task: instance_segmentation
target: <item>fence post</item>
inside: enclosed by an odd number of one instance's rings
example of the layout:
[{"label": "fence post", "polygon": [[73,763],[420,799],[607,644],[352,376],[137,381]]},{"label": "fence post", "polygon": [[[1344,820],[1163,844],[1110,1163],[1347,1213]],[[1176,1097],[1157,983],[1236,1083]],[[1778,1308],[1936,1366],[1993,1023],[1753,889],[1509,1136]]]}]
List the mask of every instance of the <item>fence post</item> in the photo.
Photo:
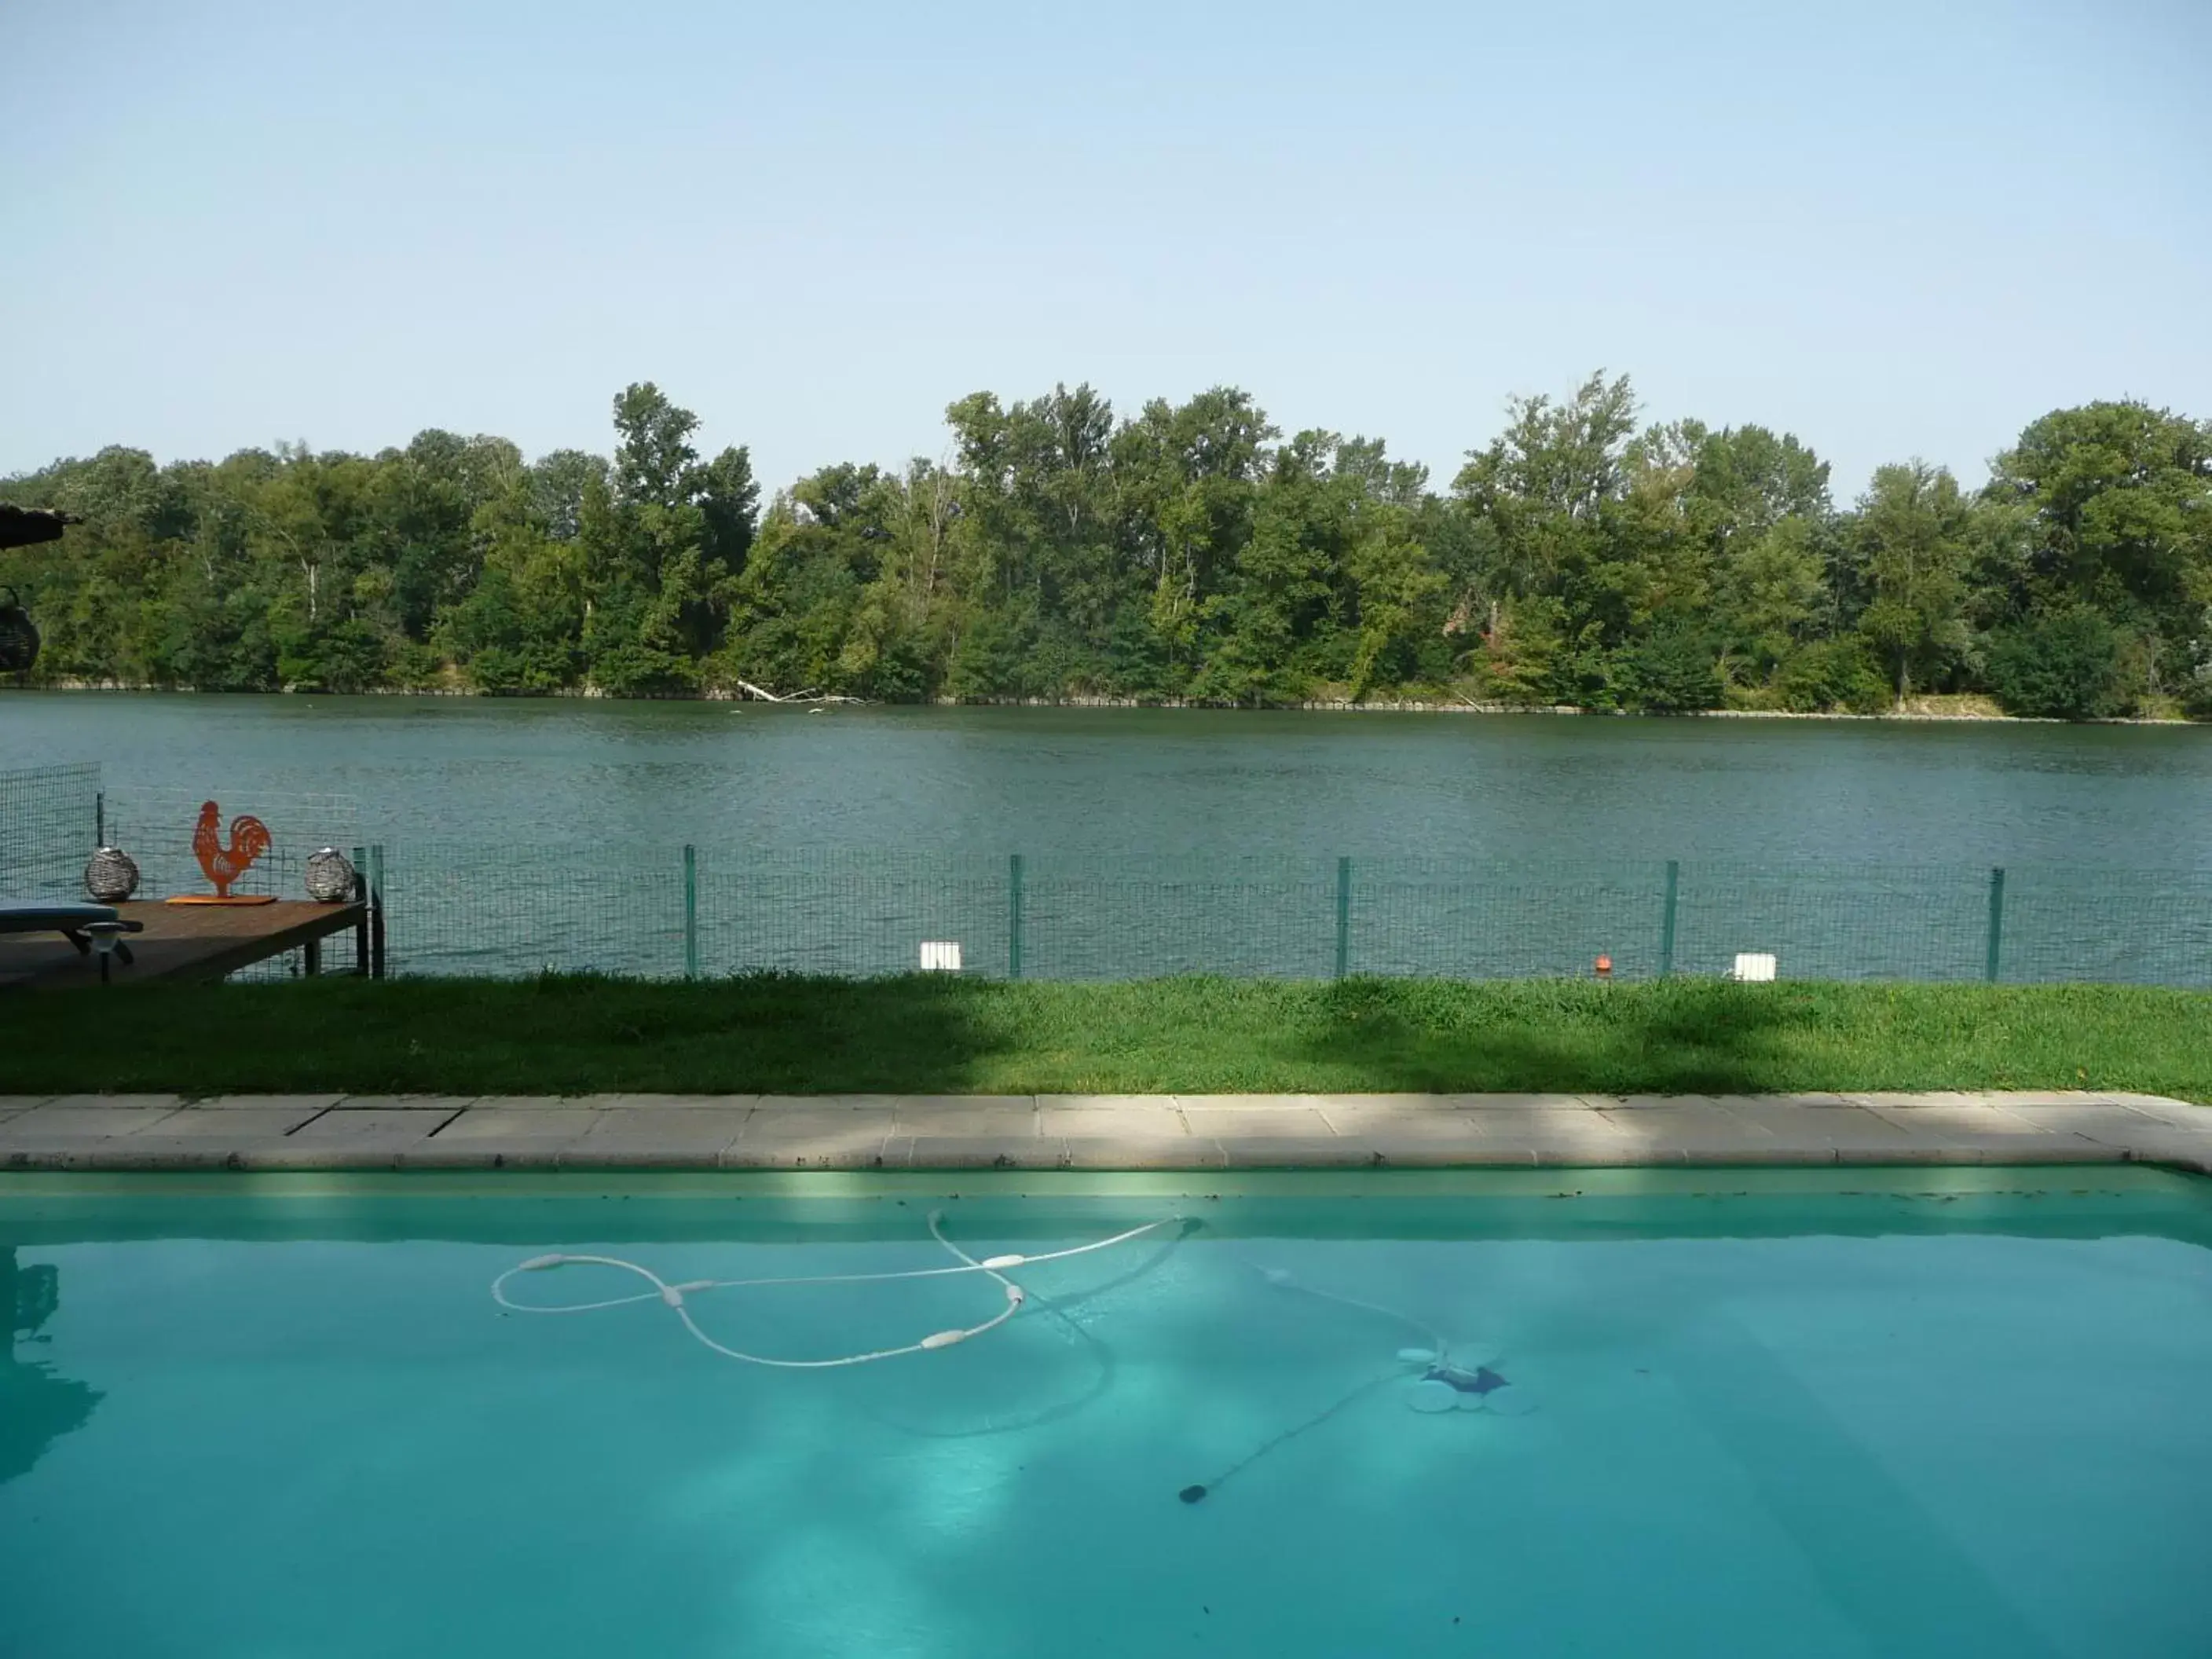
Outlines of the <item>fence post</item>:
[{"label": "fence post", "polygon": [[1663,910],[1658,972],[1662,978],[1672,975],[1675,947],[1680,863],[1671,859],[1666,864]]},{"label": "fence post", "polygon": [[1985,970],[1985,981],[1994,983],[2000,978],[2005,870],[2000,866],[1991,868],[1989,882]]},{"label": "fence post", "polygon": [[94,843],[95,849],[106,846],[107,842],[105,822],[105,793],[104,790],[95,792],[95,836]]},{"label": "fence post", "polygon": [[1024,872],[1023,856],[1017,853],[1009,855],[1008,892],[1008,977],[1013,981],[1022,978]]},{"label": "fence post", "polygon": [[1337,872],[1335,955],[1334,971],[1336,978],[1341,979],[1348,975],[1352,881],[1352,860],[1348,855],[1339,857]]},{"label": "fence post", "polygon": [[363,978],[370,977],[371,962],[369,919],[370,889],[366,851],[362,846],[355,846],[352,850],[352,860],[355,871],[355,899],[362,906],[361,917],[356,927],[356,965],[357,975]]},{"label": "fence post", "polygon": [[373,843],[368,848],[370,873],[370,972],[372,979],[381,980],[386,976],[386,941],[385,916],[386,889],[383,846]]},{"label": "fence post", "polygon": [[687,843],[683,847],[684,975],[687,980],[696,981],[699,977],[696,905],[696,846]]}]

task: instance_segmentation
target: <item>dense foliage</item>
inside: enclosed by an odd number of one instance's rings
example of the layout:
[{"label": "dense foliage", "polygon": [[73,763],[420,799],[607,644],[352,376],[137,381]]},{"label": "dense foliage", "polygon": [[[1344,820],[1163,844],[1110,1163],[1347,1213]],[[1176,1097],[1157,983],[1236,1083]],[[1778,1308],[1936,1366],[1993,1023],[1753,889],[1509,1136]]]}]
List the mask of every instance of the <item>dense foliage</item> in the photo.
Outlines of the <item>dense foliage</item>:
[{"label": "dense foliage", "polygon": [[19,587],[46,640],[41,679],[228,690],[428,689],[641,695],[750,686],[892,699],[1090,696],[1250,703],[1396,696],[1673,712],[1716,707],[1873,710],[1923,694],[1985,690],[2014,712],[2081,717],[2142,711],[2212,714],[2212,426],[2126,401],[2057,411],[2027,427],[1978,493],[1921,461],[1884,466],[1850,507],[1831,501],[1827,465],[1794,436],[1684,422],[1642,428],[1628,381],[1595,376],[1566,398],[1525,398],[1443,493],[1377,441],[1309,430],[1285,440],[1245,392],[1221,387],[1121,418],[1087,386],[1009,405],[981,392],[951,405],[945,461],[828,466],[762,506],[746,450],[701,459],[694,417],[644,384],[616,399],[613,459],[562,450],[530,463],[507,441],[432,430],[373,457],[287,447],[166,466],[119,447],[0,482],[0,498],[82,515],[64,541],[0,554],[0,585]]}]

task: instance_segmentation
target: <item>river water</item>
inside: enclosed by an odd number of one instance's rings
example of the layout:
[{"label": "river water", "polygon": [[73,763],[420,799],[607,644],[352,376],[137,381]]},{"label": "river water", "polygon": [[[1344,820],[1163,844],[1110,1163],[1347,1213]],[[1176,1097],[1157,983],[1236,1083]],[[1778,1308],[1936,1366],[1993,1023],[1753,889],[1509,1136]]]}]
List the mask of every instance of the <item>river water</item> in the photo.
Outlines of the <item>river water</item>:
[{"label": "river water", "polygon": [[[2031,915],[2011,916],[2008,949],[2058,952],[2037,973],[2069,976],[2089,953],[2096,976],[2196,980],[2212,971],[2212,938],[2195,918],[2145,957],[2144,932],[2172,932],[2172,888],[2115,872],[2195,872],[2179,890],[2197,894],[2212,877],[2212,727],[1028,708],[784,708],[730,703],[49,694],[0,696],[0,769],[91,759],[103,763],[112,836],[180,845],[199,799],[268,817],[282,842],[379,841],[449,875],[444,908],[479,900],[477,966],[581,965],[506,923],[517,903],[568,905],[568,934],[605,933],[589,965],[660,968],[682,959],[659,921],[648,944],[620,944],[609,916],[640,908],[613,886],[587,904],[576,895],[630,868],[674,882],[680,847],[699,847],[693,909],[724,910],[702,966],[911,967],[915,931],[933,925],[912,884],[960,888],[935,926],[969,935],[972,965],[1012,967],[1008,927],[1028,926],[1029,972],[1119,973],[1206,966],[1328,973],[1340,880],[1359,916],[1347,966],[1402,971],[1571,971],[1607,950],[1631,973],[1660,965],[1659,894],[1666,860],[1684,863],[1680,968],[1780,940],[1801,968],[1815,938],[1872,934],[1819,963],[1823,971],[1979,975],[1990,866],[2011,866],[2009,902],[2073,907],[2037,945]],[[1123,902],[1078,880],[1166,881],[1172,873],[1237,891],[1149,909],[1135,933],[1116,919]],[[1497,882],[1472,909],[1445,890],[1476,869],[1544,864],[1524,902],[1500,910]],[[781,901],[890,872],[908,885],[830,913]],[[1028,861],[1028,911],[1010,923],[1003,867],[1014,853]],[[1818,864],[1850,877],[1814,903],[1789,870]],[[417,957],[472,965],[456,939],[416,937]],[[2129,895],[2124,910],[2079,896],[2118,882]],[[1798,894],[1777,911],[1758,880]],[[542,878],[532,896],[507,892],[532,868]],[[714,955],[739,930],[754,943]]]},{"label": "river water", "polygon": [[52,694],[0,695],[0,769],[83,759],[102,762],[111,792],[222,796],[226,810],[270,811],[262,798],[337,797],[374,836],[597,843],[650,842],[1122,854],[1393,854],[1440,858],[1810,860],[2212,869],[2212,727],[1044,708],[833,708],[817,714],[744,703]]}]

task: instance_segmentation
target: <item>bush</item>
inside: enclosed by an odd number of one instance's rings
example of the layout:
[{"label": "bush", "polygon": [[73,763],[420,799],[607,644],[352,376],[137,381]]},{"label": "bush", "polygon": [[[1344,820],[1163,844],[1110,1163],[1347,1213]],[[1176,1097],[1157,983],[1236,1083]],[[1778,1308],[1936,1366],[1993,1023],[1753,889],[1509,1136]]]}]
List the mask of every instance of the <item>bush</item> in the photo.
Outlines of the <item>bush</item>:
[{"label": "bush", "polygon": [[1721,705],[1724,688],[1713,642],[1701,630],[1686,624],[1662,624],[1641,641],[1626,648],[1618,657],[1614,678],[1623,707],[1644,713],[1680,713],[1713,708]]},{"label": "bush", "polygon": [[1888,704],[1892,693],[1887,681],[1869,651],[1855,637],[1808,643],[1780,664],[1774,684],[1783,708],[1801,713],[1841,711],[1863,714],[1878,713]]},{"label": "bush", "polygon": [[651,646],[625,641],[594,654],[590,665],[591,683],[607,694],[623,696],[696,690],[699,672],[696,662]]},{"label": "bush", "polygon": [[2034,617],[2027,623],[1995,636],[1989,650],[1987,676],[1990,691],[2008,714],[2075,720],[2106,718],[2126,713],[2134,702],[2126,667],[2127,638],[2103,613],[2083,605]]}]

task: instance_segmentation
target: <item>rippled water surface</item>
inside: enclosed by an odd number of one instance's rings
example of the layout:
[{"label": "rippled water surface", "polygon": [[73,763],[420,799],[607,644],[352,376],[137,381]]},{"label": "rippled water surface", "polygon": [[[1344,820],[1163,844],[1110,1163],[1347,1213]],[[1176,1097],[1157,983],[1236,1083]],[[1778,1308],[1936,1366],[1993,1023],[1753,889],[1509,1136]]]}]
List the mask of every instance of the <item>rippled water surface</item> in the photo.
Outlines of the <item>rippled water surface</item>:
[{"label": "rippled water surface", "polygon": [[242,811],[260,796],[343,796],[368,831],[392,839],[583,840],[606,847],[677,843],[1047,853],[1886,861],[2212,868],[2212,728],[1120,710],[834,708],[819,714],[733,704],[15,694],[0,696],[0,768],[71,759],[104,762],[111,790],[182,799],[220,790]]}]

